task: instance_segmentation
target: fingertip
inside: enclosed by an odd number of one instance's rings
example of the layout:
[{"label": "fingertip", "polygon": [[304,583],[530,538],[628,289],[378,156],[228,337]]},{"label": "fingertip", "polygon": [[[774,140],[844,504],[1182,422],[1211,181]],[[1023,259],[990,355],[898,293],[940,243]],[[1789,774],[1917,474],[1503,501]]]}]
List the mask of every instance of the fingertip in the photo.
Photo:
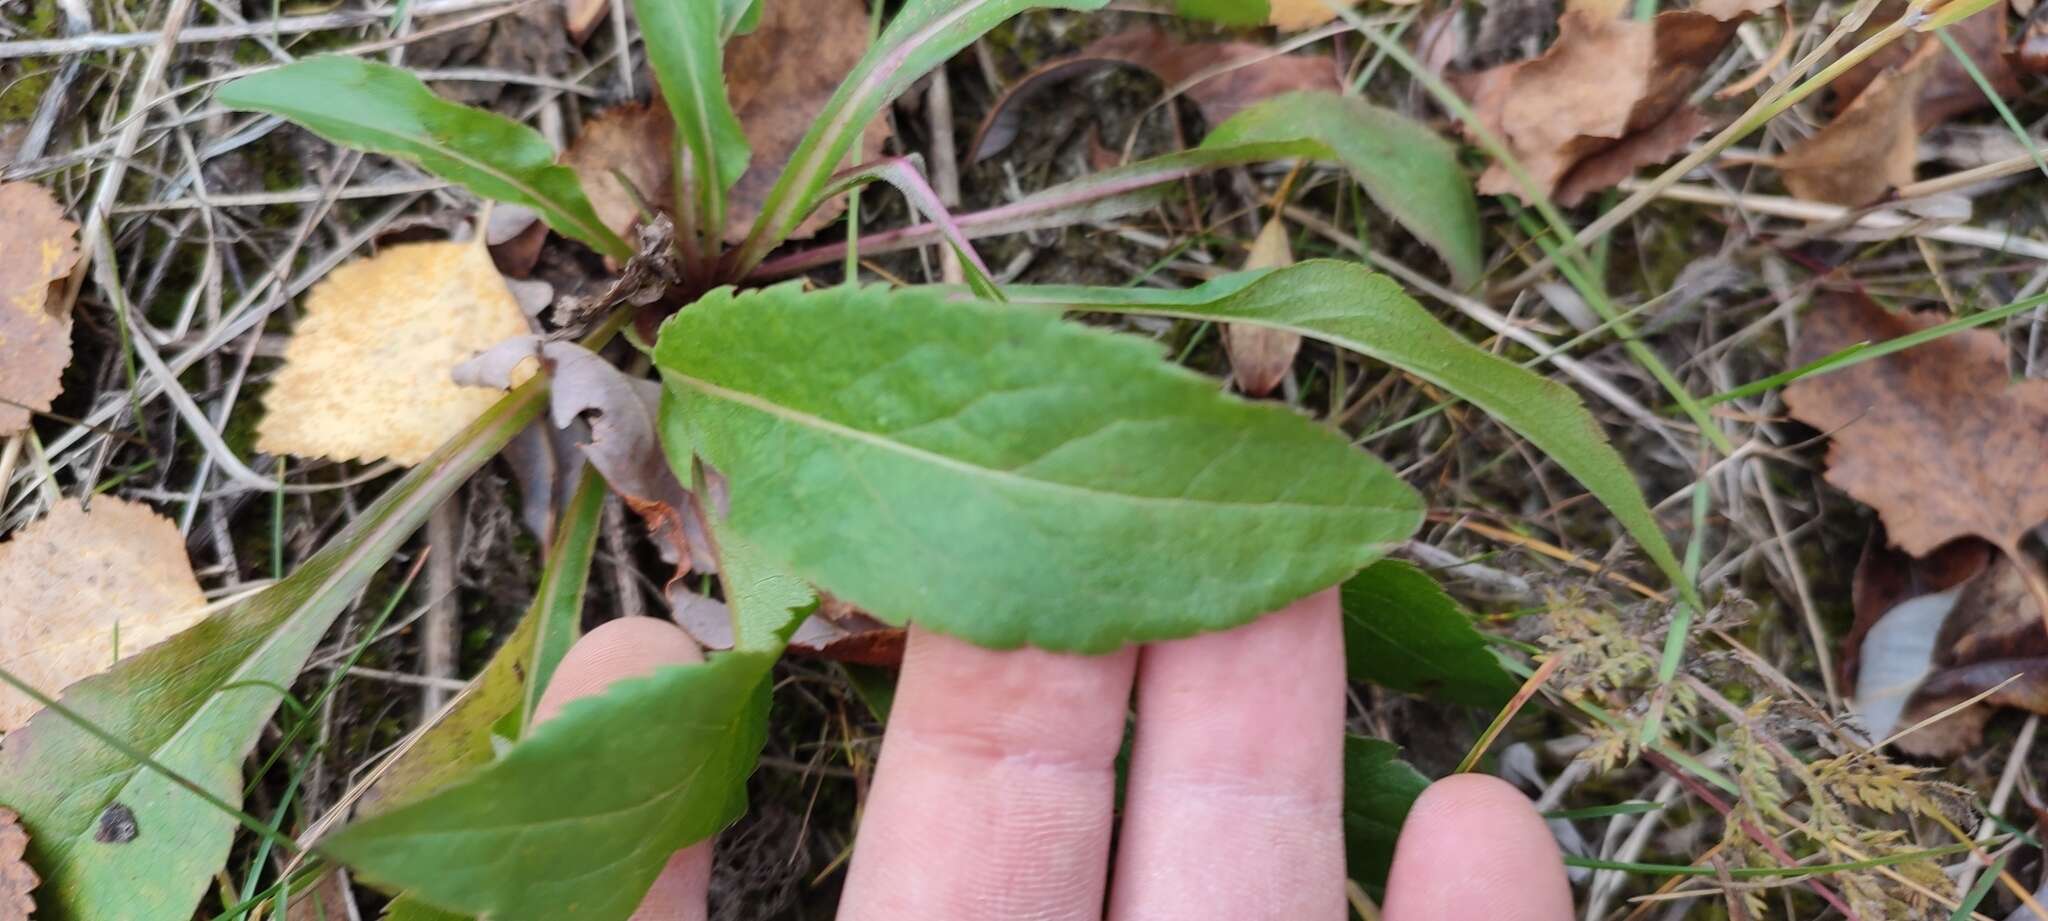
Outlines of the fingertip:
[{"label": "fingertip", "polygon": [[1389,879],[1385,921],[1568,921],[1573,915],[1570,888],[1555,839],[1529,799],[1511,784],[1489,775],[1460,774],[1435,782],[1417,799],[1400,833]]},{"label": "fingertip", "polygon": [[689,664],[704,661],[701,649],[684,631],[668,622],[650,617],[625,617],[602,624],[577,641],[564,656],[535,710],[534,719],[536,725],[556,716],[569,701],[599,693],[617,681],[646,675],[665,665]]}]

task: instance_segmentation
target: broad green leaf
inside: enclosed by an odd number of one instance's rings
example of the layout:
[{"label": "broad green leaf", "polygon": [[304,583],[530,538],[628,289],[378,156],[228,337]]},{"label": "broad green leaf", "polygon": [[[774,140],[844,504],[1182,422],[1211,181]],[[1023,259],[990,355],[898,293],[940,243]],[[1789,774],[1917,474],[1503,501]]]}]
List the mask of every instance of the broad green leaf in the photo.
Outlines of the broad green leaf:
[{"label": "broad green leaf", "polygon": [[1528,440],[1575,477],[1600,500],[1675,585],[1691,584],[1622,458],[1610,446],[1595,420],[1568,388],[1475,347],[1449,330],[1390,279],[1355,264],[1313,259],[1284,269],[1235,273],[1186,290],[1049,286],[1005,288],[1015,304],[1035,303],[1077,309],[1268,325],[1319,339],[1414,374],[1479,407]]},{"label": "broad green leaf", "polygon": [[587,582],[607,487],[594,468],[586,465],[581,480],[563,513],[534,600],[525,615],[447,714],[397,759],[359,803],[358,815],[376,815],[428,796],[465,774],[495,759],[494,735],[513,742],[520,738],[553,671],[579,634]]},{"label": "broad green leaf", "polygon": [[1459,285],[1474,285],[1483,274],[1480,224],[1471,183],[1457,156],[1457,148],[1420,123],[1355,97],[1326,92],[1297,92],[1278,96],[1244,109],[1211,131],[1203,140],[1200,149],[1226,149],[1248,144],[1304,141],[1316,149],[1308,156],[1339,162],[1350,171],[1374,202],[1441,256]]},{"label": "broad green leaf", "polygon": [[731,578],[727,601],[741,622],[757,625],[769,638],[762,646],[715,654],[704,664],[666,667],[649,676],[617,683],[601,695],[571,702],[558,717],[537,727],[498,760],[423,800],[350,825],[322,843],[319,849],[376,884],[402,890],[422,905],[504,921],[612,921],[629,917],[673,852],[718,832],[745,811],[745,785],[765,741],[771,670],[788,635],[816,601],[800,583],[742,563],[746,575]]},{"label": "broad green leaf", "polygon": [[[331,623],[439,503],[541,411],[545,385],[534,383],[520,388],[391,487],[325,547],[284,580],[101,674],[68,687],[61,700],[80,715],[230,804],[241,802],[243,783],[240,766],[288,686]],[[136,764],[53,711],[45,711],[0,744],[0,801],[20,812],[31,836],[28,859],[45,880],[36,893],[39,919],[51,921],[150,921],[188,917],[228,855],[238,822],[165,776]],[[114,832],[131,827],[133,838]]]},{"label": "broad green leaf", "polygon": [[1520,684],[1504,670],[1467,614],[1423,571],[1402,561],[1380,560],[1347,581],[1341,588],[1348,673],[1351,679],[1479,707],[1497,708],[1514,694]]},{"label": "broad green leaf", "polygon": [[470,916],[445,911],[426,905],[408,895],[399,898],[390,903],[382,916],[382,921],[471,921]]},{"label": "broad green leaf", "polygon": [[754,292],[715,291],[665,323],[654,353],[694,451],[728,479],[731,507],[725,526],[814,584],[895,624],[910,621],[990,647],[1034,646],[1092,652],[1236,625],[1347,578],[1419,525],[1421,500],[1389,470],[1336,433],[1276,406],[1250,404],[1221,393],[1215,382],[1164,362],[1152,343],[1064,322],[1049,312],[946,299],[934,290],[839,287],[810,294],[791,284]]},{"label": "broad green leaf", "polygon": [[866,125],[915,81],[1012,16],[1036,8],[1089,11],[1101,8],[1108,0],[909,0],[841,85],[791,155],[783,171],[763,203],[761,214],[734,259],[739,275],[755,267],[768,252],[783,241],[820,200],[827,181],[844,165]]},{"label": "broad green leaf", "polygon": [[224,106],[279,115],[336,143],[408,160],[485,198],[531,207],[555,230],[622,261],[633,256],[634,249],[601,223],[571,169],[555,163],[555,151],[536,130],[492,113],[451,103],[435,95],[416,77],[403,69],[353,57],[322,55],[234,80],[222,87],[215,98]]},{"label": "broad green leaf", "polygon": [[1384,889],[1399,831],[1415,801],[1430,781],[1399,757],[1400,747],[1384,740],[1348,735],[1345,741],[1344,808],[1347,870],[1349,877],[1377,895]]},{"label": "broad green leaf", "polygon": [[635,15],[640,25],[650,65],[674,120],[678,139],[679,179],[689,177],[678,189],[687,188],[697,198],[693,224],[701,240],[715,246],[725,227],[725,195],[747,168],[750,151],[747,138],[730,103],[723,73],[724,18],[733,4],[719,0],[634,0]]}]

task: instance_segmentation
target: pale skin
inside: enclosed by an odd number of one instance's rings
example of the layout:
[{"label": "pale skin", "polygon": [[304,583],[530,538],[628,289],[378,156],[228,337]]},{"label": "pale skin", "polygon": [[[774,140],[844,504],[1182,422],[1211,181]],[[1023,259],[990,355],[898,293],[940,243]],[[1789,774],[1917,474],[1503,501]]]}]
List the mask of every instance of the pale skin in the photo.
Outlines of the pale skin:
[{"label": "pale skin", "polygon": [[[1341,817],[1345,662],[1336,592],[1327,590],[1237,629],[1090,658],[1028,650],[998,652],[913,628],[896,698],[841,899],[840,921],[1001,919],[1107,921],[1342,920],[1348,915]],[[1570,891],[1555,841],[1525,796],[1501,780],[1462,774],[1435,783],[1420,797],[1401,832],[1383,910],[1384,921],[1566,921],[1573,917]],[[544,721],[568,701],[665,665],[700,661],[703,655],[682,631],[656,618],[632,618],[596,628],[569,652],[537,710]],[[635,921],[700,921],[705,918],[711,844],[679,851],[649,893]],[[1114,763],[1134,692],[1137,730],[1114,856]]]}]

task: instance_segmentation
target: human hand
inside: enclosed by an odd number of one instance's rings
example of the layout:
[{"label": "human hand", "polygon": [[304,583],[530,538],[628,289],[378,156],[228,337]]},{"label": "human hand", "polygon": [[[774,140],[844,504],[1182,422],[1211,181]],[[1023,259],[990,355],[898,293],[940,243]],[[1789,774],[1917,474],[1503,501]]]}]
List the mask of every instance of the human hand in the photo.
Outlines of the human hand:
[{"label": "human hand", "polygon": [[[997,652],[913,628],[877,774],[869,794],[840,906],[841,921],[980,921],[984,919],[1100,919],[1195,919],[1339,921],[1347,916],[1341,808],[1345,682],[1340,615],[1334,589],[1232,630],[1092,658],[1027,650]],[[1463,774],[1436,783],[1418,800],[1400,835],[1384,908],[1385,921],[1567,921],[1572,915],[1570,892],[1555,841],[1524,795],[1500,780]],[[650,617],[608,622],[571,648],[536,711],[547,720],[569,700],[666,665],[702,660],[683,631]],[[677,853],[649,893],[636,921],[698,921],[705,917],[711,853],[708,841]],[[1138,722],[1111,874],[1116,757],[1134,684]]]}]

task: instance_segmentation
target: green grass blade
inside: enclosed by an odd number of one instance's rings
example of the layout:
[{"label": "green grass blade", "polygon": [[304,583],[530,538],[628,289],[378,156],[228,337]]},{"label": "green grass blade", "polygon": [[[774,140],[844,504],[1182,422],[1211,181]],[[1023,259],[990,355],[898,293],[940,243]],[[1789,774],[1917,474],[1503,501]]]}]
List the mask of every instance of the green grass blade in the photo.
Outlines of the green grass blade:
[{"label": "green grass blade", "polygon": [[750,153],[749,143],[729,100],[723,72],[724,18],[731,12],[721,0],[634,0],[633,5],[652,70],[676,125],[678,164],[678,195],[693,195],[693,207],[686,211],[677,203],[703,252],[715,252],[724,231],[726,194],[747,169]]}]

